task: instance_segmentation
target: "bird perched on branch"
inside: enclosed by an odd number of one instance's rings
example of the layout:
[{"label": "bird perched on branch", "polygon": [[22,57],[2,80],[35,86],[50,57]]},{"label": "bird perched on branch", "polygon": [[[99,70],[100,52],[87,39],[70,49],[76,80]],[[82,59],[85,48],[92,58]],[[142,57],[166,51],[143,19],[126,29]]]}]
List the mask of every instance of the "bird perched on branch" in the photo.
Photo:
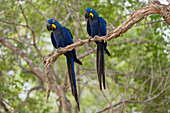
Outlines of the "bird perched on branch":
[{"label": "bird perched on branch", "polygon": [[[47,27],[48,31],[52,31],[51,34],[51,41],[54,47],[58,49],[60,49],[62,47],[66,47],[68,45],[73,44],[73,40],[72,40],[73,38],[71,33],[66,27],[62,27],[60,23],[57,20],[53,19],[49,19],[47,23]],[[69,77],[72,91],[72,95],[73,95],[77,104],[79,110],[80,110],[79,103],[78,95],[77,91],[76,80],[74,68],[74,62],[78,63],[78,64],[82,65],[82,62],[81,61],[77,59],[75,49],[72,50],[65,53],[63,54],[66,56],[68,69]]]},{"label": "bird perched on branch", "polygon": [[[95,37],[95,35],[101,36],[105,36],[107,34],[106,21],[101,17],[99,17],[99,15],[95,10],[91,8],[87,8],[85,11],[85,17],[87,20],[87,31],[89,35],[93,38]],[[106,88],[105,83],[105,53],[110,56],[110,52],[106,49],[107,43],[108,42],[101,41],[103,42],[96,41],[97,47],[97,56],[96,54],[97,60],[96,59],[97,66],[96,64],[97,68],[97,71],[99,83],[100,88],[102,91],[102,82],[103,80],[103,85],[104,89]]]}]

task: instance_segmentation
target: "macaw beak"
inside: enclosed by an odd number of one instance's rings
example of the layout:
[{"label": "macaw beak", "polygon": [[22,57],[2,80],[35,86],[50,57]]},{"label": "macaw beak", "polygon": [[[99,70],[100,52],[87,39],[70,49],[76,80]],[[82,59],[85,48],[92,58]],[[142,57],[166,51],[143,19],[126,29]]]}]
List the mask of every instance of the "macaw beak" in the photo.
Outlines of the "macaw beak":
[{"label": "macaw beak", "polygon": [[86,10],[85,12],[85,18],[88,19],[89,19],[89,14]]},{"label": "macaw beak", "polygon": [[89,13],[89,19],[91,20],[93,17],[94,16],[93,13]]},{"label": "macaw beak", "polygon": [[52,23],[51,25],[48,21],[47,24],[47,30],[50,31],[52,30]]},{"label": "macaw beak", "polygon": [[85,12],[85,17],[86,19],[90,19],[90,21],[93,17],[94,16],[93,13],[88,13],[86,10]]}]

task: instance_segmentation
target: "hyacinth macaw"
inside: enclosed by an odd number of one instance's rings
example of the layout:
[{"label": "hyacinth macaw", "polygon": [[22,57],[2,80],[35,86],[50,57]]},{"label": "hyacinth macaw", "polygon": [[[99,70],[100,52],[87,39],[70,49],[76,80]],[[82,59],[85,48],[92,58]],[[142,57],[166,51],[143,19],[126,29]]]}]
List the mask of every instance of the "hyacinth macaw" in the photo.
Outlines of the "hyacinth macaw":
[{"label": "hyacinth macaw", "polygon": [[[93,39],[95,35],[101,36],[105,36],[107,34],[107,30],[106,21],[101,17],[99,17],[99,15],[95,10],[91,8],[87,8],[85,11],[85,17],[87,20],[87,31],[90,37],[91,36]],[[97,66],[96,64],[97,68],[97,71],[99,83],[100,88],[102,91],[102,79],[103,81],[103,85],[104,89],[106,88],[105,83],[105,53],[110,56],[110,52],[106,49],[107,43],[108,42],[101,41],[103,42],[96,41],[97,47],[97,56],[96,54],[97,60],[96,59]]]},{"label": "hyacinth macaw", "polygon": [[[49,19],[47,23],[47,27],[48,31],[52,31],[51,34],[51,41],[54,47],[58,49],[60,49],[62,47],[66,47],[68,45],[73,44],[73,40],[72,40],[73,38],[71,33],[66,27],[62,27],[60,23],[57,20],[53,19]],[[75,49],[74,49],[70,51],[69,51],[64,54],[66,56],[68,69],[69,77],[72,91],[72,95],[73,95],[77,104],[79,110],[80,110],[79,103],[78,95],[77,91],[76,80],[74,68],[74,62],[78,63],[78,64],[82,65],[82,62],[81,61],[77,59]]]}]

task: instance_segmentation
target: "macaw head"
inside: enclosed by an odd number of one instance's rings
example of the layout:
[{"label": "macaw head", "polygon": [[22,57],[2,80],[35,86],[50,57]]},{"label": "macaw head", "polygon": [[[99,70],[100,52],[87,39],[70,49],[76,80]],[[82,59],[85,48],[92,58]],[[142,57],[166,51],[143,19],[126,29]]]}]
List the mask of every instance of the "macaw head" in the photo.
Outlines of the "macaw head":
[{"label": "macaw head", "polygon": [[92,8],[87,8],[85,11],[85,17],[86,19],[90,19],[90,20],[94,18],[95,19],[96,17],[96,20],[99,16],[97,12]]},{"label": "macaw head", "polygon": [[57,20],[53,19],[49,19],[47,22],[47,30],[49,31],[53,31],[61,28],[62,26],[61,25]]}]

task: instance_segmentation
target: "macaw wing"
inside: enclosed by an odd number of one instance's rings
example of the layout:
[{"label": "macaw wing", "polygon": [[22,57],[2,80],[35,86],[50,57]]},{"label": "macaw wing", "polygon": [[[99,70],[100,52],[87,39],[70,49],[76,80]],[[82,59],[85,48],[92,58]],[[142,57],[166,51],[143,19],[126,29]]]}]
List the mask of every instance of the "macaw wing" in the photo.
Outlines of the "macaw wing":
[{"label": "macaw wing", "polygon": [[91,35],[90,23],[88,19],[87,21],[87,31],[89,35],[90,37]]},{"label": "macaw wing", "polygon": [[101,36],[105,36],[107,33],[107,28],[106,21],[101,17],[99,17],[99,31],[98,35]]},{"label": "macaw wing", "polygon": [[64,41],[64,44],[65,46],[73,44],[73,39],[72,41],[73,38],[71,32],[65,27],[62,28],[62,29]]},{"label": "macaw wing", "polygon": [[64,27],[71,35],[71,36],[73,40],[73,37],[69,29],[68,29]]},{"label": "macaw wing", "polygon": [[51,32],[51,41],[54,47],[57,48],[58,48],[58,47],[53,35],[53,32]]}]

